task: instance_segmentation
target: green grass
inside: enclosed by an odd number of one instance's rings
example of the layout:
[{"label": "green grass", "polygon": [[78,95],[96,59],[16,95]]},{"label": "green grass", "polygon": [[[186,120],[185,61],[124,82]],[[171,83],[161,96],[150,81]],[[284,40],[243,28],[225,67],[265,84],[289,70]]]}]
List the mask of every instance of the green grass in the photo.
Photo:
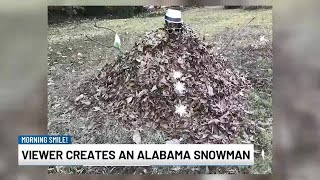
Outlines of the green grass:
[{"label": "green grass", "polygon": [[[251,94],[250,101],[251,107],[253,111],[253,113],[250,117],[250,119],[254,122],[258,124],[258,126],[262,128],[260,134],[259,132],[255,138],[255,149],[260,151],[257,156],[255,160],[255,164],[254,166],[250,168],[250,172],[254,173],[265,174],[271,174],[272,158],[272,129],[269,125],[261,127],[261,125],[265,124],[272,123],[272,99],[273,98],[269,97],[266,99],[260,98],[262,97],[257,94],[260,94],[265,95],[266,98],[268,96],[264,94],[266,92],[260,92],[258,93],[254,92]],[[264,159],[262,158],[261,153],[262,149],[264,152]]]},{"label": "green grass", "polygon": [[[271,29],[272,25],[272,11],[270,10],[263,9],[251,11],[247,11],[239,9],[234,10],[216,9],[206,8],[208,9],[198,8],[183,11],[183,18],[186,23],[191,25],[200,35],[209,34],[211,37],[228,29],[238,29],[250,21],[253,17],[257,17],[251,24],[252,26],[256,25],[264,28]],[[114,30],[118,33],[133,38],[133,36],[142,36],[145,32],[153,30],[163,26],[164,21],[162,16],[158,17],[145,17],[142,22],[140,18],[118,19],[104,20],[100,20],[97,25],[110,28]],[[53,28],[49,28],[49,33],[52,39],[66,39],[66,35],[69,39],[70,35],[76,38],[81,38],[81,34],[96,35],[100,35],[108,33],[105,29],[94,29],[92,22],[81,23],[77,28],[72,30],[75,25],[68,25],[62,28],[57,32],[52,32]]]},{"label": "green grass", "polygon": [[[264,28],[269,28],[272,26],[272,22],[270,21],[271,11],[265,10],[258,10],[253,13],[249,11],[245,11],[240,9],[235,10],[213,9],[208,11],[204,11],[201,9],[196,9],[184,14],[184,18],[186,22],[192,22],[191,25],[202,35],[209,34],[209,36],[213,36],[226,30],[230,29],[235,30],[240,28],[246,24],[254,17],[256,17],[254,21],[253,21],[251,25],[256,25],[260,26]],[[198,14],[195,17],[194,14]]]},{"label": "green grass", "polygon": [[[260,87],[255,89],[249,96],[250,108],[253,113],[249,116],[249,120],[257,124],[260,130],[260,132],[256,135],[255,140],[255,149],[260,151],[255,160],[255,165],[248,170],[252,173],[265,174],[271,174],[272,172],[272,121],[273,121],[272,116],[272,84],[270,83],[273,76],[272,69],[272,61],[264,59],[264,60],[256,61],[255,67],[258,69],[260,68],[265,70],[264,73],[260,73],[260,77],[263,78],[268,79],[267,83]],[[261,154],[261,151],[264,151],[264,159]]]}]

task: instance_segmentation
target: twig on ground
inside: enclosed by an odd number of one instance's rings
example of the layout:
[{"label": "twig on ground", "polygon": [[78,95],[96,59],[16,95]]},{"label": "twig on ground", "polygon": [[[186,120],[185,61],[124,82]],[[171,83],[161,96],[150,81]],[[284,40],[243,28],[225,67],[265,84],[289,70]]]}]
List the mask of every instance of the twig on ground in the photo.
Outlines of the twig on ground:
[{"label": "twig on ground", "polygon": [[105,27],[98,26],[96,22],[94,23],[94,27],[99,28],[100,28],[112,31],[113,33],[117,34],[116,31],[113,30],[113,29]]},{"label": "twig on ground", "polygon": [[89,40],[94,42],[102,46],[109,48],[113,48],[117,49],[120,53],[124,53],[121,51],[122,50],[117,47],[113,46],[109,46],[102,43],[91,38],[87,35],[84,36]]},{"label": "twig on ground", "polygon": [[[122,55],[123,53],[120,48],[119,48],[115,46],[109,46],[102,43],[98,41],[94,40],[86,35],[85,35],[88,40],[89,38],[89,40],[99,44],[99,45],[109,48],[114,48],[118,50]],[[115,31],[112,29],[106,27],[102,27],[98,26],[96,22],[96,18],[94,18],[94,27],[99,28],[106,29],[111,31],[116,34],[117,34],[116,31]]]},{"label": "twig on ground", "polygon": [[95,40],[91,38],[87,35],[84,36],[89,40],[94,42],[100,45],[105,47],[110,48],[115,47],[113,46],[109,46],[100,42]]},{"label": "twig on ground", "polygon": [[230,44],[234,38],[235,36],[236,35],[240,33],[244,28],[245,27],[249,25],[256,17],[253,17],[248,23],[241,28],[240,28],[238,32],[233,34],[233,35],[228,42],[224,48],[219,52],[217,56],[221,55],[227,48]]}]

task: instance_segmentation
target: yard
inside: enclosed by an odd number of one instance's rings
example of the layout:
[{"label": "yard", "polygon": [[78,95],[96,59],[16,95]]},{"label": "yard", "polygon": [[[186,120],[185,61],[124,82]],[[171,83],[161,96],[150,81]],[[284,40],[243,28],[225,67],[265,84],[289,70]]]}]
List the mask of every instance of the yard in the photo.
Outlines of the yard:
[{"label": "yard", "polygon": [[[49,167],[49,173],[66,174],[174,174],[205,174],[224,173],[235,174],[239,173],[250,174],[262,174],[271,173],[272,155],[272,60],[272,9],[266,9],[251,10],[235,9],[210,8],[194,8],[183,11],[183,19],[188,24],[208,43],[213,44],[217,52],[225,47],[230,39],[236,34],[232,41],[225,50],[223,54],[232,64],[236,68],[248,74],[249,78],[253,83],[254,89],[250,94],[250,115],[246,118],[248,124],[254,125],[256,134],[254,138],[246,136],[245,129],[235,143],[254,143],[256,152],[255,166],[251,167],[132,167]],[[122,124],[111,119],[105,119],[105,115],[99,115],[103,122],[104,132],[94,132],[90,131],[93,119],[98,117],[91,114],[83,114],[75,113],[74,107],[69,104],[75,99],[74,89],[82,79],[95,74],[99,69],[107,63],[114,61],[119,52],[113,48],[107,48],[87,39],[86,36],[107,45],[113,45],[114,34],[104,29],[98,29],[93,26],[93,21],[89,19],[83,19],[75,23],[65,23],[49,25],[48,30],[48,130],[49,134],[72,134],[74,143],[90,143],[97,142],[97,137],[99,143],[133,143],[132,133],[124,128]],[[122,41],[122,51],[129,51],[138,39],[144,36],[146,32],[154,30],[163,26],[163,16],[150,17],[146,16],[126,19],[97,19],[97,25],[114,29],[119,35]],[[169,139],[161,131],[153,132],[144,129],[141,133],[142,143],[164,143]],[[246,25],[254,16],[255,18],[250,24]],[[238,30],[245,26],[238,34]]]}]

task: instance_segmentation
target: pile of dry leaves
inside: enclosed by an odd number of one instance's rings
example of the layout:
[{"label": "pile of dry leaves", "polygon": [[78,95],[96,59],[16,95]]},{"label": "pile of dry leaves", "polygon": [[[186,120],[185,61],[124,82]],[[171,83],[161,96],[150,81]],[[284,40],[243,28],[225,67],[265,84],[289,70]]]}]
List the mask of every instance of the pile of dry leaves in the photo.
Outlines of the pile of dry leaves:
[{"label": "pile of dry leaves", "polygon": [[245,116],[247,101],[247,96],[250,86],[245,75],[230,67],[224,59],[215,57],[212,52],[212,47],[202,42],[189,26],[185,26],[183,32],[179,33],[168,34],[163,29],[159,29],[146,35],[131,51],[119,56],[118,60],[111,64],[106,65],[96,76],[81,83],[78,89],[79,93],[74,103],[82,109],[89,109],[102,110],[132,129],[150,128],[167,132],[170,137],[187,139],[189,143],[230,143],[240,130],[242,120]]}]

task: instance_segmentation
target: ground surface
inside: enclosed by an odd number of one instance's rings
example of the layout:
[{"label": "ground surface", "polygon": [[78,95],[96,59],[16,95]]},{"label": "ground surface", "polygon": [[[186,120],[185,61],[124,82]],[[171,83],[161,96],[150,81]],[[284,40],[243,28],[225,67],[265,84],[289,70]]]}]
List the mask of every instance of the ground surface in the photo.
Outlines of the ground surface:
[{"label": "ground surface", "polygon": [[[216,8],[197,8],[187,10],[183,13],[184,21],[194,28],[204,40],[215,45],[217,52],[224,47],[237,31],[254,17],[256,18],[238,34],[222,54],[229,59],[235,67],[247,73],[254,83],[254,90],[250,96],[250,107],[252,111],[247,119],[249,123],[256,124],[259,132],[254,139],[249,140],[245,137],[241,137],[236,143],[247,143],[254,142],[256,151],[255,167],[135,167],[90,167],[49,167],[49,173],[76,174],[81,173],[126,174],[173,174],[234,173],[271,173],[272,151],[272,57],[271,49],[272,31],[272,10],[261,9],[248,11],[239,9],[233,10],[228,10]],[[49,113],[48,132],[54,134],[73,134],[75,143],[92,143],[94,139],[101,143],[132,143],[132,133],[124,129],[120,123],[107,119],[102,114],[100,118],[104,118],[105,132],[90,132],[90,126],[94,115],[86,114],[75,114],[69,102],[74,100],[73,89],[77,86],[80,80],[94,73],[105,64],[114,60],[118,52],[116,49],[103,47],[96,43],[88,40],[85,35],[105,44],[112,46],[114,35],[106,30],[94,28],[92,20],[83,20],[77,24],[64,23],[49,26],[48,31],[48,101]],[[134,43],[147,32],[163,26],[162,17],[155,17],[133,18],[128,19],[98,20],[97,25],[108,27],[118,32],[122,39],[123,51],[130,50]],[[151,132],[141,131],[142,143],[164,143],[169,138],[164,136],[162,132]]]}]

